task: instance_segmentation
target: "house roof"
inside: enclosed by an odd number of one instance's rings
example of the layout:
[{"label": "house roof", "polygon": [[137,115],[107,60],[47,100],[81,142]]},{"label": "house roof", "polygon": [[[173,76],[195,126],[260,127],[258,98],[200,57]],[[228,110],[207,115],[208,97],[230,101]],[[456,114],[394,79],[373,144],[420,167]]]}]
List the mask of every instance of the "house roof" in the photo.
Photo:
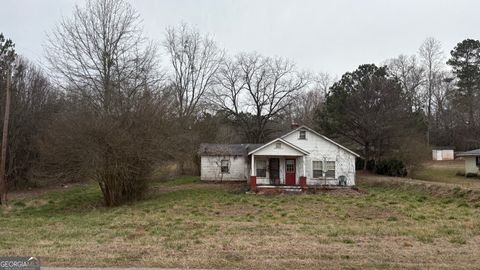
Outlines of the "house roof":
[{"label": "house roof", "polygon": [[468,151],[456,154],[458,155],[456,156],[480,156],[480,149],[476,149],[474,150]]},{"label": "house roof", "polygon": [[331,143],[343,149],[357,157],[360,157],[360,155],[349,149],[343,146],[329,138],[323,135],[308,127],[304,125],[301,126],[295,129],[280,137],[281,138],[283,138],[299,130],[304,129],[305,129],[313,133]]},{"label": "house roof", "polygon": [[295,145],[284,140],[285,137],[299,130],[304,129],[309,131],[331,143],[341,148],[357,157],[360,157],[360,155],[321,134],[306,126],[302,125],[280,137],[273,140],[265,144],[211,144],[205,143],[201,144],[198,154],[204,156],[229,155],[249,155],[275,142],[280,141],[285,144],[305,154],[309,154],[310,153]]},{"label": "house roof", "polygon": [[263,145],[264,144],[217,144],[201,143],[198,154],[204,156],[230,155],[238,156],[245,155],[250,151],[254,150]]},{"label": "house roof", "polygon": [[294,149],[306,155],[310,153],[309,152],[293,144],[286,141],[281,138],[277,138],[255,149],[254,149],[247,154],[249,155],[253,154],[256,152],[276,142],[281,142]]}]

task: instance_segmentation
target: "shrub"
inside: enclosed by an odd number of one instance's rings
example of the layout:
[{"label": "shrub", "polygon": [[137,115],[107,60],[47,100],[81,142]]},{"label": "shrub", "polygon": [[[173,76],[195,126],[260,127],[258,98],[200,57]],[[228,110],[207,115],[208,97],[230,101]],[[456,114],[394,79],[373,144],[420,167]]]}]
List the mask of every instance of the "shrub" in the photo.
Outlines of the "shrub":
[{"label": "shrub", "polygon": [[465,176],[465,173],[461,171],[457,171],[456,174],[456,176]]},{"label": "shrub", "polygon": [[365,160],[361,158],[356,158],[355,166],[356,170],[362,170],[364,166]]},{"label": "shrub", "polygon": [[474,178],[478,177],[478,174],[476,173],[467,173],[465,176],[468,178]]},{"label": "shrub", "polygon": [[402,177],[407,175],[407,171],[402,161],[394,159],[388,159],[384,160],[380,160],[376,162],[375,167],[375,172],[378,174],[383,175],[394,176],[398,176]]},{"label": "shrub", "polygon": [[[361,158],[357,158],[356,161],[356,170],[363,170],[365,164],[365,160]],[[368,171],[374,171],[375,169],[375,160],[371,159],[372,160],[368,160],[367,163],[366,167]]]},{"label": "shrub", "polygon": [[368,161],[367,164],[367,170],[372,171],[376,170],[375,169],[376,164],[375,160],[372,159]]}]

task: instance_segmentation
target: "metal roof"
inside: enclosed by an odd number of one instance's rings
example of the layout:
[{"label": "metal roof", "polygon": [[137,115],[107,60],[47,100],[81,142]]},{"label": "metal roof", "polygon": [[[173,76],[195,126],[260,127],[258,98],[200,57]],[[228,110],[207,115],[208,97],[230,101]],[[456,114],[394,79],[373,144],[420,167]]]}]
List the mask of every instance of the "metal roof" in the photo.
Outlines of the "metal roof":
[{"label": "metal roof", "polygon": [[458,155],[456,156],[480,156],[480,149],[476,149],[474,150],[468,151],[456,154]]},{"label": "metal roof", "polygon": [[206,156],[228,155],[237,156],[247,155],[248,152],[257,149],[264,144],[217,144],[201,143],[199,150],[199,155]]}]

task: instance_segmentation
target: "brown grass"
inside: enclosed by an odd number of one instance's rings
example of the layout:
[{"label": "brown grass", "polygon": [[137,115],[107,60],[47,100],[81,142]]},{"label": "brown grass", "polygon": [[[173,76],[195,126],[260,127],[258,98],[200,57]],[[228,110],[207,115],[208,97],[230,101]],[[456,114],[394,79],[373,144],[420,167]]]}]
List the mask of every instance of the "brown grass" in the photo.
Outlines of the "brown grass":
[{"label": "brown grass", "polygon": [[326,193],[306,195],[284,195],[264,196],[244,194],[241,186],[200,184],[192,177],[154,184],[152,193],[147,200],[120,207],[107,209],[100,205],[101,199],[96,186],[78,187],[63,191],[12,201],[12,209],[4,210],[0,222],[0,254],[9,255],[33,254],[42,257],[44,265],[88,267],[101,266],[148,267],[271,269],[470,269],[480,263],[480,225],[478,204],[455,191],[438,194],[414,186],[391,185],[391,179],[381,178],[371,180],[363,177],[358,181],[365,193],[340,194]]}]

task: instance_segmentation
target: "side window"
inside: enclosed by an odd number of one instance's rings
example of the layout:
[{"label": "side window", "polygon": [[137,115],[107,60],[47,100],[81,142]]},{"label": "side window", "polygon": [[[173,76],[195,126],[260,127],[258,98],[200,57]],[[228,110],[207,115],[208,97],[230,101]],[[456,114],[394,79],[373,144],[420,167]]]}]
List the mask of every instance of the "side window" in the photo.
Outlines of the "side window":
[{"label": "side window", "polygon": [[326,177],[329,178],[335,178],[335,161],[326,161],[326,169],[325,167],[326,173]]},{"label": "side window", "polygon": [[306,138],[306,131],[305,130],[301,130],[300,132],[299,130],[299,139],[305,140]]},{"label": "side window", "polygon": [[259,177],[266,177],[266,174],[267,164],[266,160],[260,160],[256,161],[256,176]]},{"label": "side window", "polygon": [[323,166],[322,161],[312,161],[313,173],[313,178],[319,178],[323,177]]},{"label": "side window", "polygon": [[221,160],[221,173],[229,173],[229,162],[230,164],[229,160]]},{"label": "side window", "polygon": [[480,167],[480,156],[477,156],[476,159],[476,165]]}]

